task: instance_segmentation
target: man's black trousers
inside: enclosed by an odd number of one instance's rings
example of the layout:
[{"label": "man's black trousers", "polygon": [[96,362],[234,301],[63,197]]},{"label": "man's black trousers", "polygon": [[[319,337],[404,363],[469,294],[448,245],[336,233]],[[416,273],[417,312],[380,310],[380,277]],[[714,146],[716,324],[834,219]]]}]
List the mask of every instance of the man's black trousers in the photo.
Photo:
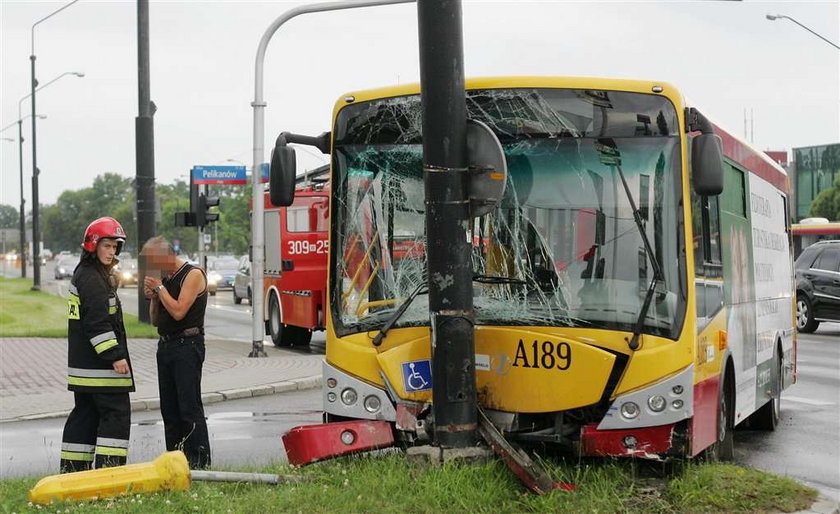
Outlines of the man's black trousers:
[{"label": "man's black trousers", "polygon": [[90,393],[74,392],[75,405],[65,424],[62,441],[60,468],[61,473],[88,470],[95,463],[96,468],[112,467],[126,464],[130,431],[130,417],[131,413],[129,393]]},{"label": "man's black trousers", "polygon": [[209,466],[211,462],[209,437],[201,397],[201,384],[202,368],[205,357],[204,336],[194,336],[158,343],[157,362],[161,412],[164,424],[166,451],[181,450],[185,453],[191,469],[201,469]]}]

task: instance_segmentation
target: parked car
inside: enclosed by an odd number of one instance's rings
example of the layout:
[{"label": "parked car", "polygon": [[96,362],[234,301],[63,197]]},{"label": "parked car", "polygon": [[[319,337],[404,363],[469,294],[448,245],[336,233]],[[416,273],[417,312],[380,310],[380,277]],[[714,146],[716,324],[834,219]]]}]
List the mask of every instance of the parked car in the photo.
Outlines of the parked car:
[{"label": "parked car", "polygon": [[799,332],[808,333],[815,331],[821,321],[840,321],[840,240],[818,242],[805,249],[795,262],[796,296],[796,324]]},{"label": "parked car", "polygon": [[79,262],[79,257],[67,254],[65,254],[60,256],[56,262],[54,270],[54,277],[58,280],[72,277],[74,271],[76,266]]},{"label": "parked car", "polygon": [[211,295],[215,295],[217,289],[232,288],[238,266],[238,262],[235,258],[229,257],[221,257],[214,260],[212,264],[208,264],[208,289]]},{"label": "parked car", "polygon": [[243,299],[247,299],[250,304],[252,302],[250,282],[251,284],[251,278],[250,273],[251,267],[251,263],[247,255],[239,259],[239,266],[234,279],[233,288],[233,300],[235,304],[241,304]]},{"label": "parked car", "polygon": [[136,285],[138,280],[138,268],[137,261],[132,258],[124,258],[121,256],[116,270],[120,281],[120,287],[124,287],[127,285]]}]

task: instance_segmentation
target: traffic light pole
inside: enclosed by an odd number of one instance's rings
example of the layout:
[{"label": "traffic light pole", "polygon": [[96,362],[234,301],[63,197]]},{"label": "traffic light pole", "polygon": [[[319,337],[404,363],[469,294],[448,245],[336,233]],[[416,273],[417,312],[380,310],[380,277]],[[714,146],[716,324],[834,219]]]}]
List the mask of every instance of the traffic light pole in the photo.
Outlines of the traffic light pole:
[{"label": "traffic light pole", "polygon": [[474,317],[471,261],[467,230],[470,218],[466,187],[468,159],[466,136],[466,109],[461,10],[461,0],[417,0],[418,12],[424,172],[426,209],[428,282],[431,335],[434,430],[436,444],[445,448],[463,448],[475,445],[477,426],[474,349]]}]

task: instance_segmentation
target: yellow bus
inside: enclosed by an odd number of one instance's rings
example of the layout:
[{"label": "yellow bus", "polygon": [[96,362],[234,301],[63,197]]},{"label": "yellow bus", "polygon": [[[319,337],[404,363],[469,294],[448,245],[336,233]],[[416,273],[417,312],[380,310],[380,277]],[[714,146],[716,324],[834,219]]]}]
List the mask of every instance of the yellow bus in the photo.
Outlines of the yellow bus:
[{"label": "yellow bus", "polygon": [[[470,221],[475,313],[475,371],[479,405],[506,437],[524,444],[553,444],[582,456],[632,456],[655,459],[708,453],[721,458],[733,457],[733,428],[748,420],[753,428],[773,430],[778,420],[781,391],[794,381],[795,351],[793,277],[787,205],[788,178],[782,168],[687,105],[678,89],[664,82],[560,77],[503,77],[466,80],[468,116],[489,126],[502,144],[508,168],[505,194],[493,211]],[[429,440],[432,393],[429,311],[425,289],[425,215],[419,84],[347,93],[335,103],[332,131],[323,138],[322,150],[332,153],[326,360],[323,365],[325,426],[287,441],[287,450],[315,460],[364,448],[361,433],[383,432],[373,447],[393,440],[411,444]],[[272,162],[272,188],[288,190],[294,162],[280,157]]]}]

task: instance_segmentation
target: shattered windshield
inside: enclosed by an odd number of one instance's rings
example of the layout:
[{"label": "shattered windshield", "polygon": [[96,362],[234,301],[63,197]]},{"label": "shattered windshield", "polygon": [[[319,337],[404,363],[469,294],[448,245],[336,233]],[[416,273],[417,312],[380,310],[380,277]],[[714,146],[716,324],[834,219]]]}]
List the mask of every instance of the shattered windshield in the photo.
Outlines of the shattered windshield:
[{"label": "shattered windshield", "polygon": [[[685,310],[680,277],[685,268],[680,247],[681,222],[679,129],[673,105],[663,97],[635,93],[557,89],[468,90],[469,116],[490,125],[501,141],[509,168],[505,197],[494,211],[471,222],[472,259],[476,324],[493,325],[579,326],[633,330],[654,273],[621,178],[623,172],[644,223],[645,231],[664,274],[644,321],[643,332],[675,338]],[[371,101],[345,107],[338,115],[334,135],[333,266],[332,283],[334,320],[338,334],[378,329],[418,285],[426,282],[424,182],[422,174],[421,109],[418,95]],[[419,294],[394,327],[428,325],[428,296]]]}]

